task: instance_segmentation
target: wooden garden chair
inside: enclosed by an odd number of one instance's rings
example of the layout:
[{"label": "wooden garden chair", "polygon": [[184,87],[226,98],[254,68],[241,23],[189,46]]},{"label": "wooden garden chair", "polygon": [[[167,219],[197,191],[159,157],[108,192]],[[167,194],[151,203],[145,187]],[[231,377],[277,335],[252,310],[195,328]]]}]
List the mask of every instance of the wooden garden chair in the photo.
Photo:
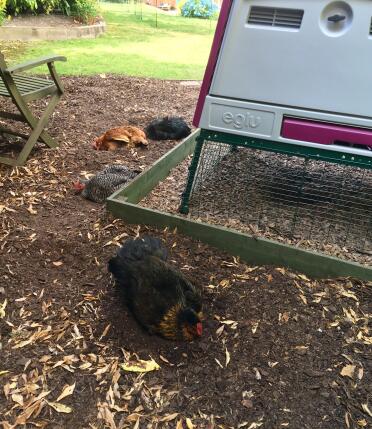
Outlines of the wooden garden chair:
[{"label": "wooden garden chair", "polygon": [[[0,117],[27,123],[31,127],[31,132],[29,135],[17,132],[3,127],[0,122],[0,134],[4,133],[19,136],[27,140],[23,148],[17,158],[0,157],[0,163],[4,163],[12,166],[23,165],[37,141],[42,141],[51,148],[57,147],[57,144],[44,129],[60,98],[64,91],[63,87],[54,65],[54,61],[66,61],[66,58],[61,56],[53,56],[43,57],[33,61],[28,62],[11,67],[7,67],[3,56],[0,51],[0,96],[6,97],[10,97],[20,113],[15,114],[4,110],[4,107],[0,101]],[[36,117],[29,108],[28,103],[46,97],[50,97],[49,103],[40,118]],[[44,64],[48,66],[51,79],[46,79],[22,73],[22,72]]]}]

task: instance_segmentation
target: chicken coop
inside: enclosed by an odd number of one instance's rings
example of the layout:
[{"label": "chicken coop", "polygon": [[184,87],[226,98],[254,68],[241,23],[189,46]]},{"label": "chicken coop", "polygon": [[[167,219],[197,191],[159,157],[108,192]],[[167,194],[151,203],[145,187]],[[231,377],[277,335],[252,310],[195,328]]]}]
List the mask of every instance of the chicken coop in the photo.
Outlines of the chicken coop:
[{"label": "chicken coop", "polygon": [[180,207],[181,212],[227,226],[246,230],[272,238],[285,238],[296,244],[312,240],[320,251],[330,246],[346,247],[371,256],[372,214],[372,77],[372,8],[370,0],[329,1],[319,0],[224,0],[194,116],[194,125],[201,129],[196,145]]}]

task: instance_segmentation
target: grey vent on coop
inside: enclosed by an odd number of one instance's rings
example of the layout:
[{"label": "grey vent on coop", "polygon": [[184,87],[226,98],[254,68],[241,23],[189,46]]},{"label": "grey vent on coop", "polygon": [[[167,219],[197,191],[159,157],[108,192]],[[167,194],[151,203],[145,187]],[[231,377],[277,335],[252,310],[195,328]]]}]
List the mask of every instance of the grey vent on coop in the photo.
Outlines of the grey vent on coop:
[{"label": "grey vent on coop", "polygon": [[266,7],[252,6],[250,12],[248,19],[248,24],[252,25],[265,26],[277,27],[294,29],[298,29],[301,27],[302,19],[304,14],[304,10]]}]

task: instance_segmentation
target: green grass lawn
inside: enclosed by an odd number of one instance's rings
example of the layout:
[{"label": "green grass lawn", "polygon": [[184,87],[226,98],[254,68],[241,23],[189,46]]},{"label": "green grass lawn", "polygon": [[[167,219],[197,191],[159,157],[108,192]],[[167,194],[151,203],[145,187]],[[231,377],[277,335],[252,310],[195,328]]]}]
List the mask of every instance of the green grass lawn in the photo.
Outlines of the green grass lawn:
[{"label": "green grass lawn", "polygon": [[93,75],[103,73],[113,73],[134,76],[141,76],[172,79],[201,79],[206,65],[214,32],[216,21],[206,20],[169,15],[159,10],[156,18],[156,9],[145,5],[137,6],[113,3],[101,3],[101,12],[106,22],[106,34],[96,39],[82,39],[65,41],[37,42],[28,43],[16,60],[18,62],[53,53],[66,56],[68,61],[64,63],[57,63],[58,70],[61,74],[70,75]]}]

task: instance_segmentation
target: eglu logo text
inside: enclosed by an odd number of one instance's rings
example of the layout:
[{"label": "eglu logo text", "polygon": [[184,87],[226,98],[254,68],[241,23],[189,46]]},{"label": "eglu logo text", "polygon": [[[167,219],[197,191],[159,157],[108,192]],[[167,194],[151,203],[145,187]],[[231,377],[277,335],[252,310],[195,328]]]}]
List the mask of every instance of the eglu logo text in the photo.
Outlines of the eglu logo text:
[{"label": "eglu logo text", "polygon": [[261,116],[256,116],[248,112],[244,114],[239,113],[234,115],[232,112],[225,112],[222,116],[222,121],[226,124],[232,125],[235,129],[250,128],[257,128],[262,122]]}]

